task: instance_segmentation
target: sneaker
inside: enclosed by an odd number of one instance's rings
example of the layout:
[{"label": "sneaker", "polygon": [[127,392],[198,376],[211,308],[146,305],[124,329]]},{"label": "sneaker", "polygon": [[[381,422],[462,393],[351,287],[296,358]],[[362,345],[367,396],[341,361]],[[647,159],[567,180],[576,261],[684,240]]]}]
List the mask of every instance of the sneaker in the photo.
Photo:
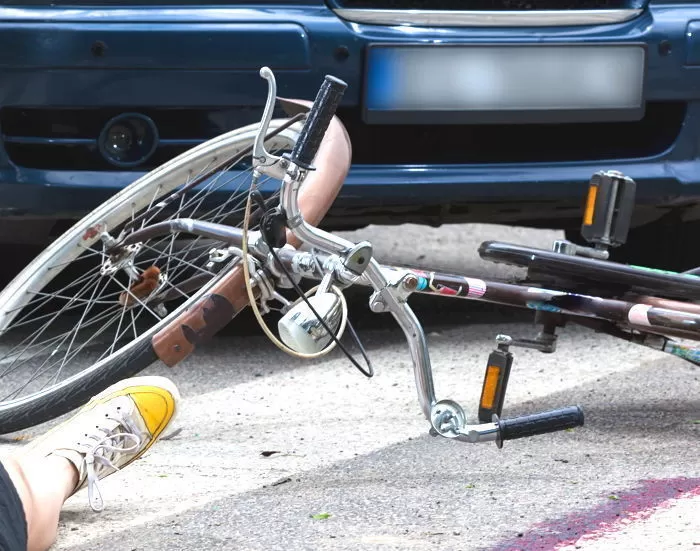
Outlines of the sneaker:
[{"label": "sneaker", "polygon": [[93,398],[71,418],[54,428],[25,447],[23,454],[30,454],[35,457],[60,456],[66,458],[76,467],[78,474],[78,483],[73,493],[87,486],[90,505],[94,511],[102,511],[104,504],[98,481],[121,469],[143,455],[163,434],[166,428],[174,418],[178,407],[179,393],[174,384],[167,378],[155,376],[145,376],[127,379],[113,385]]}]

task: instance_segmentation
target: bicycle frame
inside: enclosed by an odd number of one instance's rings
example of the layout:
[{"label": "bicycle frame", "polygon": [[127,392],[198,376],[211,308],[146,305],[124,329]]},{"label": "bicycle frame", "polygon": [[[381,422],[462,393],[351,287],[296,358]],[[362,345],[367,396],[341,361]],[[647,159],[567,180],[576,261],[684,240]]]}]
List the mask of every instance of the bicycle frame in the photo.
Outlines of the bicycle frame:
[{"label": "bicycle frame", "polygon": [[[566,319],[696,363],[700,362],[700,349],[671,340],[666,336],[674,334],[700,341],[700,314],[670,309],[674,305],[684,306],[679,302],[666,300],[661,302],[664,307],[652,305],[652,297],[645,297],[648,301],[633,302],[471,277],[467,275],[428,271],[417,268],[383,265],[371,258],[365,273],[360,276],[346,269],[346,257],[350,256],[349,251],[362,251],[367,254],[368,243],[355,244],[312,227],[306,227],[305,241],[331,248],[342,254],[332,254],[283,248],[276,251],[288,272],[300,278],[321,281],[328,272],[334,273],[337,282],[343,286],[360,285],[372,287],[375,291],[370,300],[371,311],[392,313],[405,333],[413,360],[415,377],[421,409],[428,420],[434,419],[437,402],[435,395],[430,358],[423,328],[407,302],[408,297],[414,293],[502,305],[560,316]],[[158,237],[171,232],[184,232],[225,241],[239,254],[243,236],[242,230],[224,225],[185,219],[145,227],[129,235],[129,242]],[[258,231],[249,233],[250,254],[266,265],[267,274],[259,269],[254,283],[258,285],[272,273],[280,275]],[[554,342],[520,341],[515,343],[548,352],[554,352]],[[637,333],[624,333],[617,324],[635,329]],[[468,441],[482,441],[490,438],[490,433],[473,440],[473,434]],[[286,200],[293,203],[296,190],[292,189]],[[333,238],[332,247],[325,244],[326,234]]]},{"label": "bicycle frame", "polygon": [[[493,303],[528,309],[548,315],[559,315],[629,339],[688,359],[697,355],[697,350],[669,341],[663,334],[700,337],[700,314],[669,309],[645,303],[603,298],[530,286],[483,280],[467,276],[380,265],[373,256],[371,243],[354,243],[310,225],[304,219],[298,203],[298,195],[314,156],[301,154],[283,158],[268,154],[263,145],[276,96],[274,79],[270,70],[262,69],[261,74],[269,83],[268,100],[254,149],[255,172],[281,179],[280,212],[289,231],[308,250],[278,249],[277,256],[293,277],[321,280],[328,276],[340,287],[361,284],[374,288],[369,303],[371,311],[391,313],[405,334],[413,361],[415,381],[421,410],[431,425],[431,434],[466,442],[501,441],[580,425],[584,421],[580,409],[570,408],[509,420],[499,420],[495,415],[493,421],[469,426],[462,406],[450,399],[436,400],[431,363],[424,331],[407,300],[414,292]],[[246,239],[249,258],[242,259],[243,232],[225,225],[182,219],[149,226],[133,232],[121,246],[172,232],[184,232],[223,241],[232,246],[229,252],[247,263],[253,261],[250,284],[256,285],[261,303],[273,297],[275,286],[284,284],[284,277],[261,232],[249,232]],[[307,118],[310,129],[299,138],[299,151],[307,153],[309,143],[318,148],[320,119],[327,125],[335,108],[329,109],[327,104],[339,101],[338,87],[341,82],[328,76]],[[208,336],[205,305],[216,298],[215,294],[204,298],[193,309],[201,308],[204,321],[203,335]],[[230,304],[225,296],[217,299],[227,303],[223,311],[233,318],[245,304]],[[545,338],[539,342],[519,343],[553,352],[553,340]],[[223,274],[223,279],[237,277],[236,285],[247,284],[239,269]],[[618,324],[633,330],[627,336]]]}]

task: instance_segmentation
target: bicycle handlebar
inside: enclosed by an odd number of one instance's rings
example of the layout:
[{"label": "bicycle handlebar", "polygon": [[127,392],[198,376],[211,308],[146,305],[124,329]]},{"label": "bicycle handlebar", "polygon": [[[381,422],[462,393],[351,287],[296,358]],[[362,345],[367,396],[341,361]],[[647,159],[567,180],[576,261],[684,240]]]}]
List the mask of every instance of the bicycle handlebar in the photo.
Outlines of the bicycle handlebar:
[{"label": "bicycle handlebar", "polygon": [[[501,447],[503,441],[575,427],[583,424],[583,414],[579,407],[561,409],[538,414],[471,426],[467,425],[463,410],[457,403],[449,400],[437,401],[432,376],[432,370],[427,343],[423,329],[415,314],[402,296],[401,281],[387,276],[378,262],[371,255],[364,265],[361,277],[375,289],[370,299],[371,311],[391,313],[406,335],[413,361],[415,379],[421,408],[436,434],[469,442],[494,441]],[[328,74],[319,90],[292,152],[286,157],[292,165],[288,167],[281,188],[280,206],[286,217],[287,227],[299,241],[326,253],[338,254],[341,269],[356,244],[312,226],[305,222],[298,205],[298,192],[306,176],[306,170],[313,170],[312,163],[348,84]],[[438,417],[443,420],[450,418],[449,423],[436,423]],[[295,250],[295,254],[307,254]]]},{"label": "bicycle handlebar", "polygon": [[497,440],[498,448],[502,447],[503,441],[511,440],[579,427],[584,425],[584,413],[578,405],[507,419],[495,420],[499,430]]},{"label": "bicycle handlebar", "polygon": [[324,136],[347,87],[345,82],[335,77],[327,75],[319,90],[297,141],[289,157],[293,163],[305,169],[312,169],[312,163],[317,153]]}]

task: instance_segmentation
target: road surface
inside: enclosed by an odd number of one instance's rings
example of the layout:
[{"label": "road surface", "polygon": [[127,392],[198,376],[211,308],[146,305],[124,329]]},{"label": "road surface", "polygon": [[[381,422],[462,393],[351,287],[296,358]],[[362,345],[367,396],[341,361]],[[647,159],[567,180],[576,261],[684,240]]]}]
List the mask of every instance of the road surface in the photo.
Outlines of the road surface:
[{"label": "road surface", "polygon": [[[179,386],[183,396],[178,435],[155,446],[142,460],[103,482],[106,511],[92,514],[84,491],[69,500],[62,515],[57,550],[418,550],[700,550],[700,370],[677,359],[571,326],[562,330],[556,355],[517,349],[504,414],[510,416],[579,403],[587,413],[585,428],[506,443],[501,451],[494,444],[471,445],[432,438],[419,410],[408,349],[392,317],[367,313],[367,294],[359,291],[351,296],[351,315],[378,372],[372,380],[365,379],[338,352],[323,360],[302,363],[276,350],[247,319],[238,320],[208,346],[173,370],[157,364],[145,373],[169,375]],[[412,300],[428,335],[438,398],[453,398],[464,405],[473,419],[486,360],[497,333],[532,336],[536,330],[528,314],[443,299],[430,301]],[[474,252],[480,241],[493,238],[546,247],[559,233],[475,225],[454,227],[448,232],[412,226],[368,229],[344,235],[374,242],[379,259],[462,271],[482,277],[512,275],[514,269],[482,263]],[[10,451],[41,428],[0,439],[0,455]]]}]

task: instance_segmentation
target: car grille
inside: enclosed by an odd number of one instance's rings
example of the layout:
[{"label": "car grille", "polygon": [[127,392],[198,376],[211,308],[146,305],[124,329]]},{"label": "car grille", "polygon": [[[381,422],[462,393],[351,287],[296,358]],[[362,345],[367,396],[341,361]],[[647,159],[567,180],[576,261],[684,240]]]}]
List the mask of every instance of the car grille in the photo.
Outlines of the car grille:
[{"label": "car grille", "polygon": [[590,10],[638,8],[643,6],[643,0],[334,0],[335,7],[350,9],[422,10],[490,11],[522,11],[545,10]]},{"label": "car grille", "polygon": [[685,117],[686,104],[678,102],[647,103],[645,117],[639,121],[592,123],[491,125],[367,125],[362,122],[360,109],[341,109],[338,114],[347,128],[353,144],[353,161],[360,164],[455,164],[557,162],[649,157],[660,154],[669,148],[678,137]]},{"label": "car grille", "polygon": [[[373,165],[390,164],[399,165],[561,162],[645,158],[661,154],[675,143],[685,118],[686,104],[679,102],[653,102],[647,104],[645,117],[640,121],[595,123],[495,125],[365,125],[359,108],[341,108],[337,113],[347,128],[353,144],[353,160],[355,164]],[[151,117],[160,131],[161,142],[155,153],[147,162],[126,169],[114,166],[106,161],[97,148],[97,136],[104,124],[120,111],[114,110],[61,110],[7,108],[0,110],[0,123],[4,131],[5,147],[11,161],[17,165],[30,168],[65,170],[138,170],[151,169],[204,140],[234,128],[260,120],[261,106],[235,109],[205,110],[188,109],[144,110],[138,111]]]},{"label": "car grille", "polygon": [[20,166],[43,169],[103,170],[138,170],[151,169],[156,167],[197,144],[233,129],[259,121],[262,111],[262,106],[213,109],[169,109],[129,108],[128,112],[148,116],[154,123],[159,133],[159,143],[153,154],[144,162],[128,167],[115,166],[107,161],[97,145],[100,132],[111,119],[124,113],[124,109],[44,109],[4,108],[0,111],[0,122],[3,132],[4,146],[12,162]]}]

